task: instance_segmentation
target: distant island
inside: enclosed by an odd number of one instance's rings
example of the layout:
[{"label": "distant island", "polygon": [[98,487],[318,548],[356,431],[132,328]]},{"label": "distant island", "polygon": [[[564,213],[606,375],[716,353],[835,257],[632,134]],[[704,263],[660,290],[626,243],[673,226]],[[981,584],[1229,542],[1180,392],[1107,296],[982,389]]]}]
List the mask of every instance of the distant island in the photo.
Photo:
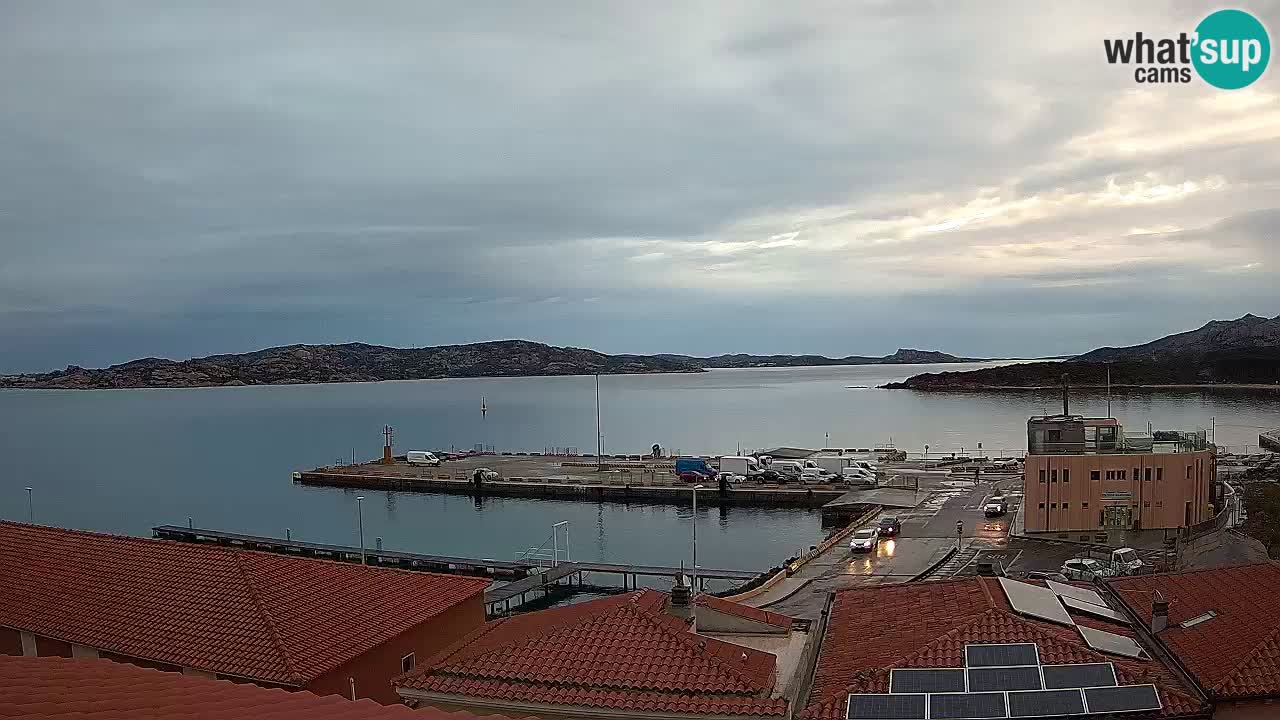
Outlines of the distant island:
[{"label": "distant island", "polygon": [[72,365],[54,372],[0,376],[0,388],[61,389],[159,388],[361,382],[450,378],[706,372],[710,368],[726,368],[960,362],[964,359],[938,352],[903,349],[882,358],[855,356],[834,359],[816,355],[782,356],[725,355],[707,358],[676,355],[611,355],[585,349],[552,346],[521,339],[419,348],[397,348],[359,343],[328,345],[292,345],[239,354],[222,354],[180,361],[156,358],[140,359],[100,369],[88,369]]},{"label": "distant island", "polygon": [[834,358],[818,355],[770,355],[728,354],[709,357],[664,354],[655,357],[681,362],[689,362],[704,368],[756,368],[779,367],[834,366],[891,364],[930,364],[976,362],[982,359],[959,357],[941,352],[910,349],[899,349],[893,354],[880,357],[862,356],[849,356]]},{"label": "distant island", "polygon": [[1100,348],[1060,362],[1039,362],[996,367],[964,372],[925,373],[882,387],[932,391],[955,391],[1037,389],[1060,386],[1062,374],[1066,374],[1072,387],[1105,387],[1109,365],[1111,386],[1118,388],[1207,387],[1280,387],[1280,316],[1271,319],[1248,314],[1235,320],[1210,322],[1197,329],[1164,337],[1141,345]]}]

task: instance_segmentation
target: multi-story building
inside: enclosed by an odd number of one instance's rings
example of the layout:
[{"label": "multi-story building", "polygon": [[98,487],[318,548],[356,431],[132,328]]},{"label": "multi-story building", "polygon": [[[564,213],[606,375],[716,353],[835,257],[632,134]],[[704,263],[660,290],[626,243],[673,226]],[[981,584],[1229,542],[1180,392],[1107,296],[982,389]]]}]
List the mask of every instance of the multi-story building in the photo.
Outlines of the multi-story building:
[{"label": "multi-story building", "polygon": [[1203,431],[1191,432],[1157,431],[1149,435],[1127,434],[1115,418],[1092,418],[1075,415],[1035,416],[1028,420],[1028,451],[1025,463],[1023,513],[1027,532],[1044,532],[1173,529],[1188,527],[1214,517],[1215,450]]}]

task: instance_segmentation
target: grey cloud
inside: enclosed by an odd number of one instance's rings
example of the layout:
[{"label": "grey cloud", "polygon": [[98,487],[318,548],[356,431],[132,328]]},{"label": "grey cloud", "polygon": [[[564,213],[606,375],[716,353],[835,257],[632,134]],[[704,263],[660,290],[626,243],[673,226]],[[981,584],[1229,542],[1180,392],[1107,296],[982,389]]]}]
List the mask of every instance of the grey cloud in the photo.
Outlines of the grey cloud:
[{"label": "grey cloud", "polygon": [[[363,340],[408,344],[516,336],[627,351],[877,351],[898,346],[969,342],[951,331],[967,302],[1028,330],[986,339],[1020,353],[1093,336],[1087,321],[1065,326],[1074,337],[1034,331],[1038,299],[1083,298],[1086,294],[1046,283],[1123,282],[1129,272],[991,267],[981,279],[949,274],[934,263],[975,245],[1079,236],[1121,237],[1129,227],[1174,222],[1187,228],[1182,247],[1198,241],[1274,262],[1272,252],[1223,225],[1224,236],[1190,233],[1228,217],[1275,208],[1276,135],[1255,134],[1152,152],[1070,154],[1067,143],[1114,124],[1113,109],[1135,86],[1101,59],[1101,36],[1182,28],[1208,10],[1176,3],[1119,9],[1098,3],[1033,8],[1023,4],[668,3],[639,5],[404,2],[358,8],[346,3],[54,3],[13,0],[0,13],[0,330],[0,372],[153,354],[178,356],[303,340]],[[966,203],[991,185],[1022,194],[1097,188],[1110,176],[1130,177],[1157,171],[1174,182],[1219,173],[1236,185],[1221,195],[1139,210],[1097,210],[999,228],[978,226],[875,246],[860,238],[842,250],[759,248],[717,257],[699,243],[760,241],[788,231],[839,236],[853,220],[895,220]],[[831,285],[855,286],[859,263],[893,256],[902,287],[879,288],[877,348],[854,347],[848,295],[825,293]],[[1157,118],[1140,118],[1139,133],[1182,133],[1203,116],[1173,111],[1211,96],[1203,87],[1169,87]],[[1200,316],[1223,314],[1199,290],[1225,284],[1181,257],[1135,261],[1146,274],[1189,273]],[[722,329],[753,313],[794,325],[772,348],[732,347],[739,335]],[[662,262],[627,263],[628,252],[588,244],[606,238],[652,240],[692,249]],[[1169,305],[1163,289],[1125,292],[1135,309]],[[788,278],[737,288],[719,278],[729,272]],[[1278,83],[1273,70],[1260,85],[1274,111]],[[628,325],[662,320],[642,343]],[[797,220],[817,209],[840,217],[827,223]],[[1107,343],[1135,339],[1131,317]],[[1020,254],[1055,259],[1053,250],[1029,248]],[[1280,4],[1253,8],[1273,18]],[[1090,313],[1115,314],[1084,299]]]}]

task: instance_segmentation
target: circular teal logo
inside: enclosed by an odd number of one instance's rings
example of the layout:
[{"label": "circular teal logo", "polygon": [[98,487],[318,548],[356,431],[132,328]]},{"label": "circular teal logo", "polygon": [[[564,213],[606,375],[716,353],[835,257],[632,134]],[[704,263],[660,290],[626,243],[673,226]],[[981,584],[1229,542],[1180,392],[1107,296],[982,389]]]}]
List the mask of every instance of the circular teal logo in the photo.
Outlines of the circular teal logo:
[{"label": "circular teal logo", "polygon": [[1192,60],[1196,70],[1203,80],[1217,88],[1233,90],[1249,86],[1262,75],[1268,64],[1270,52],[1269,36],[1264,26],[1252,15],[1241,10],[1229,9],[1214,12],[1203,19],[1196,28],[1197,38]]}]

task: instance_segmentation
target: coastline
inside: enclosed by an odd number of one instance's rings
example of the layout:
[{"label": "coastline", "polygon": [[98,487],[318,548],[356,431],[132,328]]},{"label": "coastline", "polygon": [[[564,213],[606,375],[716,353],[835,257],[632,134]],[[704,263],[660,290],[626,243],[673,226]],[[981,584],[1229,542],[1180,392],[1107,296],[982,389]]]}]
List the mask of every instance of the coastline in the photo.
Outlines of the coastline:
[{"label": "coastline", "polygon": [[[909,386],[904,382],[881,385],[878,389],[901,389],[930,392],[1037,391],[1061,391],[1061,385],[1006,385],[964,384],[933,386]],[[1163,384],[1124,384],[1114,383],[1109,386],[1112,390],[1131,390],[1148,391],[1171,390],[1247,390],[1280,391],[1280,384],[1244,383]],[[1104,384],[1071,384],[1072,389],[1092,389],[1105,390],[1108,386]]]}]

